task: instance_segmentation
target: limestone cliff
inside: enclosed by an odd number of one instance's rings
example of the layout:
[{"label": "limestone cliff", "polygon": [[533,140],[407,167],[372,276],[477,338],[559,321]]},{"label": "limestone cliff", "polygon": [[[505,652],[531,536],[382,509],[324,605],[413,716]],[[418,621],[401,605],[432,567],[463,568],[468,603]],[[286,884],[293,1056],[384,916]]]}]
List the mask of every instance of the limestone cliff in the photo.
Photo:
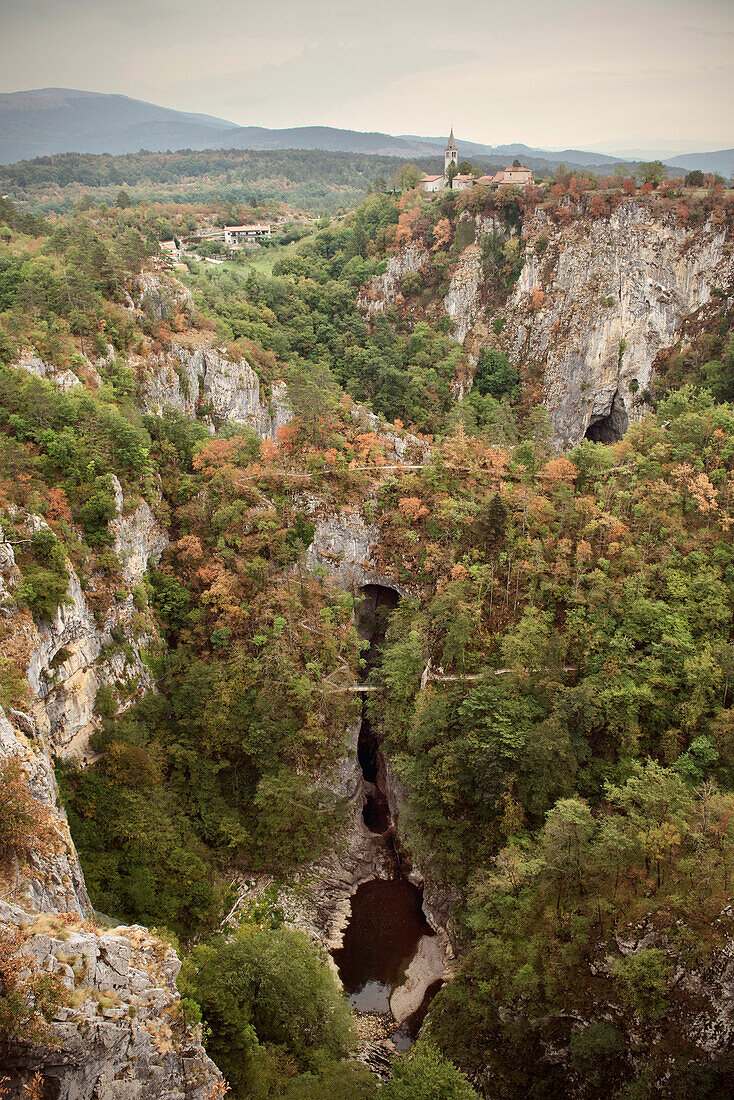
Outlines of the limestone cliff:
[{"label": "limestone cliff", "polygon": [[444,300],[444,306],[453,323],[452,336],[462,344],[481,313],[482,293],[482,284],[481,249],[476,245],[470,245],[462,253],[452,275],[448,293]]},{"label": "limestone cliff", "polygon": [[[37,623],[18,609],[12,594],[18,575],[12,544],[0,532],[0,597],[4,605],[4,616],[12,625],[27,654],[26,674],[32,695],[30,713],[54,755],[73,755],[84,761],[89,755],[88,740],[96,725],[94,710],[97,691],[104,685],[114,686],[123,709],[153,684],[143,654],[151,637],[136,624],[133,589],[140,582],[149,562],[157,562],[168,541],[146,502],[141,502],[125,516],[119,492],[117,517],[112,523],[125,588],[118,592],[105,613],[95,615],[88,598],[98,582],[93,575],[85,592],[73,567],[68,567],[69,578],[66,596],[49,623]],[[30,535],[46,526],[42,517],[16,512],[15,519]]]},{"label": "limestone cliff", "polygon": [[525,265],[507,305],[501,343],[516,364],[533,363],[543,368],[545,395],[555,436],[560,443],[574,443],[586,433],[604,442],[620,437],[630,419],[638,418],[646,408],[645,395],[651,385],[653,362],[660,351],[674,344],[685,318],[709,302],[714,287],[728,287],[734,282],[734,254],[724,226],[711,220],[694,230],[679,225],[671,215],[657,217],[650,206],[629,200],[608,217],[573,222],[566,227],[555,227],[541,211],[525,223]]},{"label": "limestone cliff", "polygon": [[233,361],[227,357],[225,349],[208,346],[192,350],[174,342],[169,352],[149,357],[137,367],[140,386],[140,403],[145,412],[161,413],[165,408],[175,408],[190,416],[201,416],[213,432],[216,422],[231,422],[248,426],[263,438],[274,438],[278,429],[291,418],[284,382],[273,382],[268,395],[262,392],[258,376],[246,360]]},{"label": "limestone cliff", "polygon": [[430,255],[427,249],[421,245],[413,243],[405,246],[388,259],[385,273],[373,277],[369,286],[360,297],[358,303],[370,316],[383,312],[386,308],[394,303],[399,292],[401,280],[408,274],[417,272],[429,262]]},{"label": "limestone cliff", "polygon": [[[175,982],[181,964],[172,948],[141,927],[102,928],[91,909],[79,863],[63,811],[59,809],[52,765],[44,737],[29,715],[15,711],[8,717],[0,707],[0,766],[11,760],[19,762],[25,790],[33,801],[36,823],[43,823],[43,839],[32,835],[22,847],[0,851],[0,983],[6,995],[21,999],[28,1017],[42,1032],[30,1041],[24,1024],[0,1034],[0,1079],[3,1097],[14,1100],[30,1095],[26,1089],[38,1073],[45,1095],[64,1100],[208,1100],[221,1095],[221,1074],[203,1052],[199,1028],[188,1026]],[[53,985],[54,1001],[40,1022],[34,1012],[34,983],[40,978]]]},{"label": "limestone cliff", "polygon": [[[483,346],[502,349],[526,379],[540,380],[538,395],[548,406],[555,441],[562,446],[577,442],[588,432],[590,438],[608,442],[621,437],[629,422],[645,413],[656,357],[678,341],[687,320],[710,302],[714,291],[733,294],[734,264],[731,235],[713,216],[696,228],[680,224],[672,210],[662,211],[653,203],[637,197],[623,200],[611,214],[600,217],[578,215],[558,224],[541,209],[525,218],[520,239],[492,217],[476,216],[477,243],[468,245],[450,266],[448,290],[441,303],[452,323],[451,336],[462,344],[473,367]],[[403,247],[387,261],[387,273],[372,279],[359,302],[372,317],[395,303],[403,275],[425,266],[430,254],[416,242]],[[491,288],[482,266],[481,238],[490,232],[517,239],[524,260],[520,276],[503,305],[498,305],[498,287]],[[468,378],[457,377],[452,388],[456,399],[465,395]],[[459,221],[472,220],[466,211]]]}]

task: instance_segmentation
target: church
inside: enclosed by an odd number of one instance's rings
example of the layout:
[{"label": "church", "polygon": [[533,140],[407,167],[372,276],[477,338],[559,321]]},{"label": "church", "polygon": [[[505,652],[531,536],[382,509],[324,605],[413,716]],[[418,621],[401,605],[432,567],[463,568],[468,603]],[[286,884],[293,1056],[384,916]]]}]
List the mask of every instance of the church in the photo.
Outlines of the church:
[{"label": "church", "polygon": [[[452,189],[460,191],[467,190],[475,185],[494,186],[505,184],[526,187],[533,182],[532,171],[524,166],[515,165],[500,171],[495,175],[484,175],[477,177],[470,175],[454,174],[451,183]],[[425,175],[419,182],[420,189],[429,193],[443,191],[449,184],[449,170],[451,166],[458,167],[458,152],[452,126],[445,151],[445,162],[444,173],[440,175]]]}]

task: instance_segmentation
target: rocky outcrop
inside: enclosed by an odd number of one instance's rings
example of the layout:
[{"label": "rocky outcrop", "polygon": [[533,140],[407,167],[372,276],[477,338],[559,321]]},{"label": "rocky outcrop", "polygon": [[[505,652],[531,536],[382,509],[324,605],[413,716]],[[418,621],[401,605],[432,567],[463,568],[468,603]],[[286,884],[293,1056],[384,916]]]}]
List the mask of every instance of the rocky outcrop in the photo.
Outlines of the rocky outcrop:
[{"label": "rocky outcrop", "polygon": [[630,199],[608,217],[575,221],[565,227],[556,227],[541,211],[525,223],[525,263],[518,282],[504,312],[505,324],[499,341],[516,364],[534,364],[543,368],[545,395],[555,438],[560,444],[572,444],[587,434],[605,443],[621,437],[628,421],[644,414],[654,361],[660,351],[674,344],[685,318],[709,302],[713,287],[729,286],[734,280],[734,257],[724,227],[711,221],[694,230],[678,225],[671,216],[657,217],[650,206]]},{"label": "rocky outcrop", "polygon": [[358,511],[346,511],[333,516],[325,516],[317,520],[313,540],[306,553],[306,565],[310,569],[320,568],[340,586],[354,592],[367,585],[378,584],[404,594],[405,590],[392,579],[381,574],[376,567],[376,553],[380,537],[377,525],[367,523]]},{"label": "rocky outcrop", "polygon": [[4,1098],[19,1100],[30,1094],[24,1088],[38,1071],[47,1094],[61,1100],[212,1100],[222,1077],[204,1053],[198,1028],[187,1028],[175,982],[181,965],[173,949],[143,928],[119,926],[111,930],[102,928],[93,914],[66,818],[58,803],[53,769],[45,740],[30,715],[13,710],[8,717],[0,707],[0,764],[14,758],[20,762],[25,785],[37,802],[36,819],[44,825],[44,839],[30,837],[22,851],[0,852],[0,974],[7,966],[15,990],[22,992],[38,974],[58,982],[59,1002],[47,1015],[44,1038],[29,1043],[23,1031],[0,1034],[0,1067]]},{"label": "rocky outcrop", "polygon": [[[101,686],[110,686],[127,696],[124,706],[153,686],[153,680],[141,653],[151,640],[146,634],[135,634],[133,628],[134,607],[132,594],[116,600],[100,626],[96,622],[75,572],[71,569],[66,601],[60,604],[52,622],[25,628],[30,634],[31,655],[27,676],[33,693],[32,714],[39,728],[48,739],[53,755],[72,755],[85,762],[89,754],[89,737],[96,727],[95,700]],[[139,580],[144,555],[140,554],[124,567],[131,580]]]},{"label": "rocky outcrop", "polygon": [[123,514],[124,503],[119,482],[113,475],[117,516],[111,525],[115,535],[114,550],[121,562],[123,576],[130,587],[140,583],[150,563],[157,564],[163,552],[169,545],[168,536],[158,522],[149,504],[145,501],[140,501],[132,511]]},{"label": "rocky outcrop", "polygon": [[20,981],[38,972],[55,977],[61,990],[60,1002],[49,1018],[47,1041],[31,1045],[20,1037],[0,1039],[0,1063],[5,1075],[3,1096],[13,1100],[29,1095],[24,1086],[39,1072],[47,1094],[61,1100],[205,1100],[217,1095],[222,1076],[203,1051],[199,1028],[187,1026],[175,982],[181,964],[172,948],[139,926],[120,926],[106,932],[93,922],[80,919],[71,921],[29,914],[17,906],[0,902],[0,928],[16,932],[20,944],[16,957],[21,966]]},{"label": "rocky outcrop", "polygon": [[358,306],[366,311],[369,316],[384,312],[386,308],[394,304],[400,289],[400,283],[407,274],[419,272],[430,261],[430,253],[422,244],[413,243],[403,247],[393,256],[388,259],[385,274],[373,276],[367,289],[358,300]]},{"label": "rocky outcrop", "polygon": [[178,409],[189,416],[200,416],[213,432],[217,423],[227,422],[247,425],[262,438],[274,438],[279,428],[286,424],[292,415],[288,404],[286,388],[284,382],[273,382],[269,395],[262,394],[259,377],[246,360],[231,361],[222,348],[205,347],[192,350],[174,343],[170,351],[149,359],[138,368],[140,384],[140,404],[144,411],[159,414],[166,408]]},{"label": "rocky outcrop", "polygon": [[483,276],[481,262],[481,250],[477,244],[468,246],[462,253],[450,281],[449,290],[444,300],[444,306],[453,323],[452,336],[456,341],[463,343],[479,315],[481,307],[481,287]]},{"label": "rocky outcrop", "polygon": [[[711,218],[703,227],[680,226],[672,212],[661,213],[654,203],[634,198],[624,199],[613,213],[604,217],[576,216],[560,226],[541,210],[527,218],[523,227],[524,267],[504,307],[488,305],[479,244],[468,245],[454,266],[443,305],[452,322],[452,337],[462,344],[473,366],[483,345],[499,348],[528,376],[542,374],[542,394],[548,407],[555,441],[563,447],[585,436],[605,443],[620,438],[630,421],[640,417],[649,406],[646,400],[657,356],[677,342],[686,320],[709,303],[714,287],[730,292],[734,278],[734,253],[725,225]],[[359,303],[372,316],[396,302],[401,278],[429,263],[429,253],[415,242],[388,259],[386,274],[374,277]],[[477,235],[503,231],[495,218],[475,217]],[[463,397],[468,379],[459,376],[452,387],[455,398]]]},{"label": "rocky outcrop", "polygon": [[11,711],[9,717],[0,706],[0,763],[14,758],[20,762],[29,787],[44,812],[51,815],[51,824],[54,834],[53,844],[28,852],[26,860],[22,864],[16,856],[4,865],[4,873],[0,875],[0,897],[10,898],[16,903],[36,912],[69,913],[80,916],[89,911],[90,904],[77,854],[70,835],[65,815],[58,807],[55,776],[46,744],[32,717],[24,712]]},{"label": "rocky outcrop", "polygon": [[63,391],[67,392],[80,385],[82,380],[70,369],[62,369],[46,362],[36,355],[32,349],[24,349],[13,365],[19,369],[38,378],[50,380]]},{"label": "rocky outcrop", "polygon": [[190,291],[179,281],[172,277],[150,272],[143,272],[138,277],[132,289],[133,293],[128,303],[128,308],[139,310],[152,320],[159,321],[170,320],[175,313],[190,313],[193,309],[193,300]]},{"label": "rocky outcrop", "polygon": [[[0,601],[5,618],[13,621],[28,658],[26,674],[32,695],[30,712],[38,730],[46,737],[52,755],[72,755],[83,762],[89,758],[89,737],[96,727],[95,702],[100,686],[112,686],[117,694],[121,710],[132,704],[139,695],[154,685],[143,654],[152,639],[136,618],[133,588],[140,583],[148,564],[157,562],[168,540],[147,502],[139,502],[129,514],[124,516],[120,484],[113,476],[119,516],[111,522],[125,588],[119,590],[104,616],[95,616],[75,570],[69,564],[67,592],[50,622],[36,622],[20,613],[12,594],[19,577],[12,545],[0,535]],[[15,522],[24,526],[29,536],[47,526],[43,518],[16,511]],[[87,592],[96,584],[92,576]]]}]

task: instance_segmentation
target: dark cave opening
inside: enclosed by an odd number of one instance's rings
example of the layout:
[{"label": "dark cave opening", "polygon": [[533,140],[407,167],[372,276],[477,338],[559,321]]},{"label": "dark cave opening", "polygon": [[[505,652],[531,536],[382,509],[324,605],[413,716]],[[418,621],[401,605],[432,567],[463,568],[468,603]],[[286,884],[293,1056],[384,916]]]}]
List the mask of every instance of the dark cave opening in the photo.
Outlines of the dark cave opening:
[{"label": "dark cave opening", "polygon": [[608,414],[593,416],[585,432],[585,438],[598,443],[609,444],[617,442],[622,439],[629,425],[629,419],[623,398],[618,392],[614,395]]},{"label": "dark cave opening", "polygon": [[[371,832],[382,835],[389,833],[391,826],[389,802],[385,790],[386,777],[378,734],[365,714],[364,707],[357,747],[357,754],[364,782],[363,821]],[[363,681],[379,661],[379,651],[385,639],[389,616],[399,602],[399,594],[392,589],[382,585],[366,585],[362,590],[363,597],[358,607],[357,616],[358,630],[363,639],[370,643],[366,655],[366,666],[362,677]]]}]

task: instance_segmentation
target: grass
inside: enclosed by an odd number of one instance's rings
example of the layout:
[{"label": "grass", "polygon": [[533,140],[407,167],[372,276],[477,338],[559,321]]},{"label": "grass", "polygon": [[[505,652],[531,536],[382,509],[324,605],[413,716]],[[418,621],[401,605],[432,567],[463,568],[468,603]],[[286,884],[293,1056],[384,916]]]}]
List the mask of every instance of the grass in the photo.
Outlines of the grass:
[{"label": "grass", "polygon": [[[221,271],[235,271],[252,270],[259,274],[270,275],[275,262],[281,258],[297,253],[301,245],[313,238],[319,230],[314,230],[314,232],[288,244],[247,250],[239,253],[243,260],[225,260],[223,264],[207,265],[207,267],[216,268]],[[203,269],[205,261],[196,266]]]}]

